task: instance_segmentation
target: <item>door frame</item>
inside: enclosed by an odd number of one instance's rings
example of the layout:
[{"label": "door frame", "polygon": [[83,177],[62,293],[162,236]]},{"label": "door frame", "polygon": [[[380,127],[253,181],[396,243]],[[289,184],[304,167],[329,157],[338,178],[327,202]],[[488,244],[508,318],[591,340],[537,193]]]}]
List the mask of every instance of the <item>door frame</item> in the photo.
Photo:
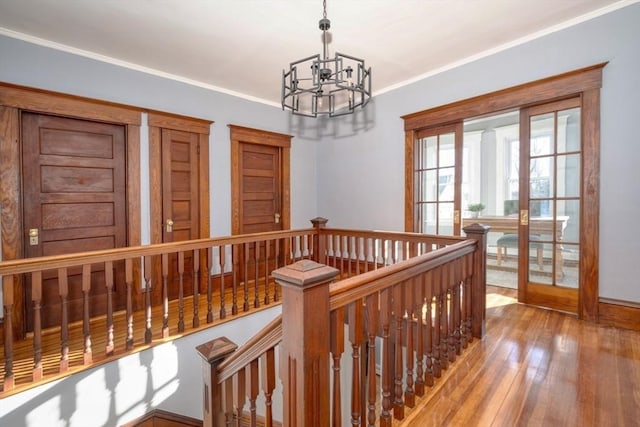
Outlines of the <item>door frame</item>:
[{"label": "door frame", "polygon": [[[4,83],[0,83],[0,192],[3,196],[1,218],[2,260],[12,260],[24,258],[23,229],[22,183],[21,158],[22,147],[20,127],[21,112],[26,111],[94,121],[101,121],[125,126],[126,154],[127,245],[136,246],[140,244],[141,235],[140,226],[140,137],[141,109],[123,105]],[[26,324],[24,302],[22,296],[23,281],[19,277],[10,289],[3,286],[3,297],[6,303],[13,303],[12,319],[15,336],[23,336]],[[139,265],[134,264],[134,279],[139,276]]]},{"label": "door frame", "polygon": [[582,253],[580,265],[580,278],[578,302],[578,318],[596,322],[599,315],[599,218],[600,134],[600,89],[602,85],[602,73],[606,62],[543,79],[410,114],[403,116],[405,135],[405,231],[411,231],[414,223],[414,179],[412,170],[414,163],[414,143],[418,130],[457,122],[468,118],[555,101],[578,96],[581,100],[583,157],[582,162],[582,195],[580,245]]},{"label": "door frame", "polygon": [[282,229],[286,230],[290,229],[290,149],[292,136],[290,135],[239,126],[230,124],[231,156],[231,185],[232,201],[231,205],[232,235],[242,234],[242,225],[240,217],[240,206],[241,202],[240,187],[240,171],[239,167],[240,151],[240,144],[245,143],[270,146],[279,147],[281,159],[280,165],[281,181],[281,215]]}]

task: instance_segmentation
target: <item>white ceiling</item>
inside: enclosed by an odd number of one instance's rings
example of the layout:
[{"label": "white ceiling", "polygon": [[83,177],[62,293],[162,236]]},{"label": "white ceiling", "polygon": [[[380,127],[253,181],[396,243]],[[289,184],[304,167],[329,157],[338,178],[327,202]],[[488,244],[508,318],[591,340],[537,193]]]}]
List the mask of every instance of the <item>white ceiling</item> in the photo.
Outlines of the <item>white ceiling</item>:
[{"label": "white ceiling", "polygon": [[[231,93],[279,106],[282,71],[290,62],[322,52],[321,34],[317,22],[322,16],[322,0],[0,0],[0,34],[11,36]],[[638,1],[596,0],[327,0],[327,14],[331,22],[332,43],[329,50],[363,58],[371,68],[374,95],[452,66],[608,12]]]}]

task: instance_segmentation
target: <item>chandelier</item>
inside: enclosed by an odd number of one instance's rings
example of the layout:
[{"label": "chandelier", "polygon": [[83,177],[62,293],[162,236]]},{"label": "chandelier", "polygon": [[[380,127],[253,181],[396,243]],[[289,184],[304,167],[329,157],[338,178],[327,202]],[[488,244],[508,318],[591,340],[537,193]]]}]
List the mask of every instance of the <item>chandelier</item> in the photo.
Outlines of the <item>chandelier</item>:
[{"label": "chandelier", "polygon": [[364,60],[336,52],[333,58],[328,57],[328,31],[330,27],[330,21],[327,17],[326,8],[326,0],[323,0],[323,17],[319,22],[319,28],[322,32],[323,52],[322,57],[318,54],[291,63],[289,71],[283,70],[282,83],[282,108],[290,110],[293,114],[314,117],[325,115],[332,117],[350,114],[358,107],[365,107],[371,96],[371,68],[366,69]]}]

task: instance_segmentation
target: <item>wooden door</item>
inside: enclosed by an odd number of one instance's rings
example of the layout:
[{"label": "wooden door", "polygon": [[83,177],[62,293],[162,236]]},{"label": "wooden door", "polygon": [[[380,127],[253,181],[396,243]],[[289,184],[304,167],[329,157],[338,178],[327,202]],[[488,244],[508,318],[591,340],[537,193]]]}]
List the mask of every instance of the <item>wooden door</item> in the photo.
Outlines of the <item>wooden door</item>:
[{"label": "wooden door", "polygon": [[[230,125],[232,165],[231,177],[232,189],[232,234],[256,233],[283,230],[290,228],[289,207],[289,156],[291,136],[282,134]],[[258,281],[269,275],[271,270],[285,264],[287,246],[282,240],[278,246],[274,241],[258,245],[236,245],[233,250],[234,280],[239,281],[254,277]]]},{"label": "wooden door", "polygon": [[240,234],[256,233],[282,230],[282,220],[281,191],[282,187],[280,149],[272,146],[249,143],[241,143],[240,148],[239,164],[240,180],[239,186],[240,196]]},{"label": "wooden door", "polygon": [[580,97],[523,109],[521,113],[521,150],[520,211],[519,215],[520,223],[519,258],[519,299],[524,302],[574,313],[578,313],[578,301],[580,277],[581,244],[582,180],[581,173],[583,160],[581,134],[581,110]]},{"label": "wooden door", "polygon": [[[168,129],[161,130],[162,186],[162,235],[164,243],[200,239],[199,228],[199,178],[198,143],[199,137],[197,133]],[[177,298],[179,293],[179,280],[177,264],[177,256],[172,255],[169,269],[169,284],[168,292],[170,300]],[[185,253],[184,276],[184,295],[193,295],[193,286],[186,286],[192,283],[193,271],[192,253]]]},{"label": "wooden door", "polygon": [[[126,246],[126,183],[125,126],[29,113],[22,113],[22,150],[24,253],[25,258],[116,248]],[[59,325],[61,315],[61,302],[56,277],[43,275],[42,327]],[[93,266],[90,299],[90,316],[106,313],[106,291],[103,267]],[[70,269],[68,281],[69,291],[69,321],[81,319],[82,309],[81,272]],[[116,308],[123,307],[125,295],[123,269],[115,267],[114,302]],[[25,302],[27,314],[27,330],[32,330],[33,321],[30,283],[27,279]]]}]

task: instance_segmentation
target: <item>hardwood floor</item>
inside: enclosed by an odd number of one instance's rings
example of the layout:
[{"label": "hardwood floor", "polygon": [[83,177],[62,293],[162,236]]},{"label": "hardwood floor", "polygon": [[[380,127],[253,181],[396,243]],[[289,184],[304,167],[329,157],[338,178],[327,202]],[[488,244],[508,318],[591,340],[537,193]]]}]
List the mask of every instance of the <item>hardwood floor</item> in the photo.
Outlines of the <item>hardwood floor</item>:
[{"label": "hardwood floor", "polygon": [[489,287],[487,299],[487,333],[483,341],[477,341],[459,358],[421,402],[411,410],[405,420],[393,425],[406,427],[431,426],[640,426],[640,333],[582,322],[570,315],[516,303],[515,291],[503,288]]}]

